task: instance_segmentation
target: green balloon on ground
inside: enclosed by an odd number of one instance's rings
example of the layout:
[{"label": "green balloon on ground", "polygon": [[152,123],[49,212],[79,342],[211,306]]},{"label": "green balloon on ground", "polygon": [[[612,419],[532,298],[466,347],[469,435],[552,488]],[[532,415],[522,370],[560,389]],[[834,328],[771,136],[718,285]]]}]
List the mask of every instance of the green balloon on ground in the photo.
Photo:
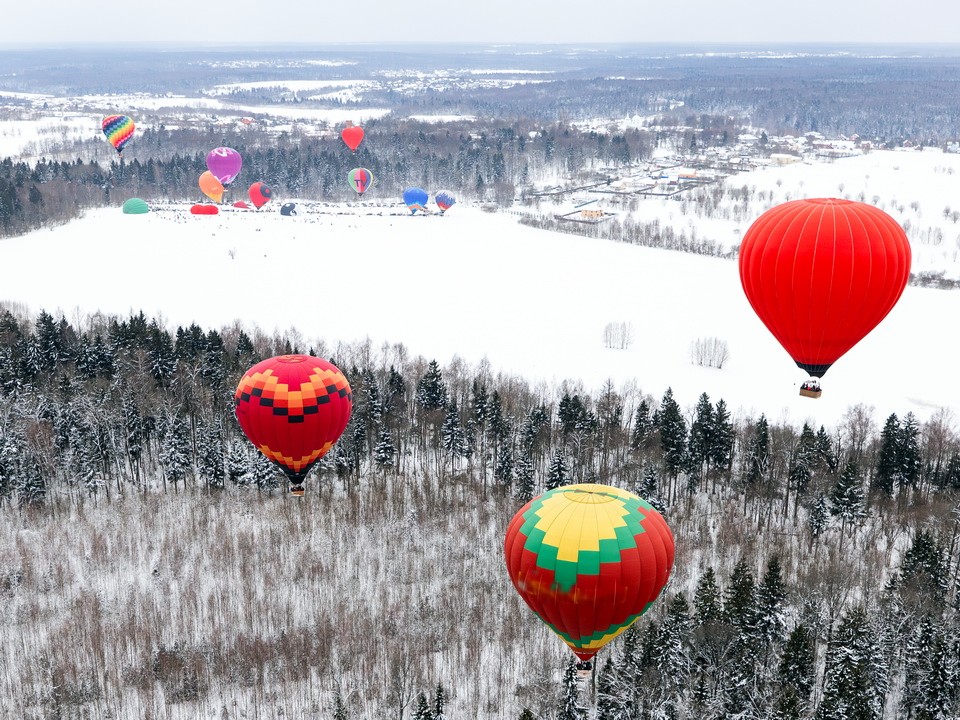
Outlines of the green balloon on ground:
[{"label": "green balloon on ground", "polygon": [[130,198],[123,205],[123,214],[141,214],[148,213],[150,209],[146,202],[139,198]]}]

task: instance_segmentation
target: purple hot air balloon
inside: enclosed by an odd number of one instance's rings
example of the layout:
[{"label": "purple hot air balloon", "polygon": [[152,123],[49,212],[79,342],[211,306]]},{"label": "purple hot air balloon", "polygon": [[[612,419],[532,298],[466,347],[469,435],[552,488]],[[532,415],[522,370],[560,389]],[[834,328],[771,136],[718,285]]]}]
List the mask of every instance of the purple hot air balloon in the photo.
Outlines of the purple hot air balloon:
[{"label": "purple hot air balloon", "polygon": [[239,175],[242,165],[242,157],[236,150],[226,147],[218,147],[208,153],[206,160],[207,167],[210,171],[224,186],[228,185]]}]

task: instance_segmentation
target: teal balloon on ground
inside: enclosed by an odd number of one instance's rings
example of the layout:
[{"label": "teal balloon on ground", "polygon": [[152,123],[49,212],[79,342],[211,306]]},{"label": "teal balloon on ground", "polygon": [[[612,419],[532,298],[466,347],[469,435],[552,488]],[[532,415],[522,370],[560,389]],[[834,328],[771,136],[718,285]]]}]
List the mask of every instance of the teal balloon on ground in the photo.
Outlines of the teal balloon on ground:
[{"label": "teal balloon on ground", "polygon": [[139,198],[130,198],[123,205],[122,210],[124,214],[142,214],[150,212],[150,209],[147,203],[143,200]]}]

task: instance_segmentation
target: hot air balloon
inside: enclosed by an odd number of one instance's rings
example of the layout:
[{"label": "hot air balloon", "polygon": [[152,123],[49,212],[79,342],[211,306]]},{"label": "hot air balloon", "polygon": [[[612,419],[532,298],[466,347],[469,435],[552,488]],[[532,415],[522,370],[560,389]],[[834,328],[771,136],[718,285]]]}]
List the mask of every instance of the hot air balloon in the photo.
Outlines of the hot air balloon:
[{"label": "hot air balloon", "polygon": [[148,204],[143,200],[139,198],[131,198],[124,202],[122,209],[123,214],[144,214],[150,211]]},{"label": "hot air balloon", "polygon": [[250,205],[249,205],[244,201],[240,200],[235,202],[231,205],[235,208],[243,210],[247,210],[250,209]]},{"label": "hot air balloon", "polygon": [[229,185],[238,175],[242,167],[242,156],[234,149],[227,147],[218,147],[208,153],[206,157],[206,164],[210,172],[225,186]]},{"label": "hot air balloon", "polygon": [[627,629],[650,607],[666,583],[674,562],[674,538],[663,517],[647,502],[626,490],[599,484],[579,484],[557,487],[530,501],[515,515],[507,529],[504,546],[507,569],[516,590],[531,609],[571,648],[581,661],[590,661],[603,646]]},{"label": "hot air balloon", "polygon": [[359,125],[349,125],[341,131],[341,135],[342,139],[351,151],[355,153],[364,137],[364,130]]},{"label": "hot air balloon", "polygon": [[435,195],[435,201],[442,214],[456,203],[455,199],[449,192],[443,191]]},{"label": "hot air balloon", "polygon": [[352,408],[352,395],[349,383],[337,367],[323,359],[306,355],[293,354],[273,357],[256,364],[242,376],[235,393],[235,411],[240,426],[250,441],[269,459],[279,466],[289,477],[292,494],[303,495],[302,484],[311,467],[330,450],[348,424]]},{"label": "hot air balloon", "polygon": [[101,124],[102,130],[107,139],[122,158],[122,150],[132,137],[135,130],[135,123],[130,117],[123,115],[111,115],[103,119]]},{"label": "hot air balloon", "polygon": [[198,181],[199,186],[203,193],[213,201],[218,203],[222,201],[224,191],[224,187],[220,180],[209,170],[201,174]]},{"label": "hot air balloon", "polygon": [[281,215],[288,216],[296,216],[298,213],[296,204],[292,202],[288,202],[281,206],[280,211]]},{"label": "hot air balloon", "polygon": [[413,215],[418,209],[427,213],[427,204],[429,196],[425,190],[417,187],[413,187],[403,190],[403,201],[410,210]]},{"label": "hot air balloon", "polygon": [[272,190],[264,183],[259,181],[252,184],[248,190],[248,195],[253,205],[258,209],[269,202],[272,196]]},{"label": "hot air balloon", "polygon": [[[842,199],[820,198],[796,200],[778,205],[762,214],[746,232],[739,250],[739,269],[744,292],[757,315],[797,364],[813,378],[821,378],[831,365],[865,336],[891,311],[903,292],[910,273],[911,249],[904,231],[892,217],[872,205]],[[812,379],[801,394],[817,397],[821,389]]]},{"label": "hot air balloon", "polygon": [[365,168],[356,168],[348,172],[348,180],[351,187],[361,196],[373,185],[373,176],[371,172]]},{"label": "hot air balloon", "polygon": [[215,215],[219,213],[219,209],[216,205],[202,204],[194,204],[190,209],[190,214],[201,215]]}]

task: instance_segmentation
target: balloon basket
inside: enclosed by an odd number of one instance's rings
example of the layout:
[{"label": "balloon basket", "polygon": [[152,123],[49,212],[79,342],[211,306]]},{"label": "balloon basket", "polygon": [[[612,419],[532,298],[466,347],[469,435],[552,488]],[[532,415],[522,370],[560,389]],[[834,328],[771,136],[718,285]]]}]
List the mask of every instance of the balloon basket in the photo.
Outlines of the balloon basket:
[{"label": "balloon basket", "polygon": [[304,494],[304,489],[302,485],[294,485],[290,487],[290,494],[295,497],[302,497]]},{"label": "balloon basket", "polygon": [[816,389],[801,388],[799,392],[800,396],[814,398],[819,398],[822,394],[822,390]]},{"label": "balloon basket", "polygon": [[593,665],[592,661],[581,661],[576,663],[576,669],[577,677],[581,679],[589,678],[592,675]]}]

